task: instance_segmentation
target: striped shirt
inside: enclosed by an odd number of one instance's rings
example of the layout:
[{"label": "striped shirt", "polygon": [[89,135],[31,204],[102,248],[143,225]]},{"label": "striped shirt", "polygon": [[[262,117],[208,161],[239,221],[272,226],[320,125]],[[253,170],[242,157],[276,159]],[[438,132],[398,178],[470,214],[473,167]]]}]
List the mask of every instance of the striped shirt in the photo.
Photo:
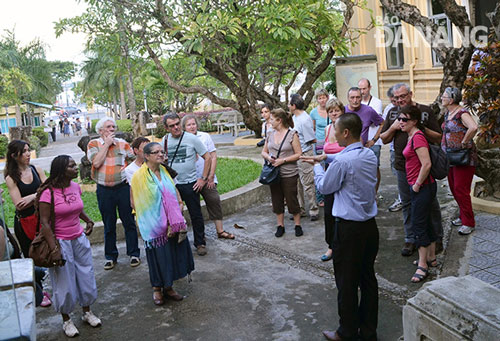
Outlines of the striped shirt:
[{"label": "striped shirt", "polygon": [[100,149],[104,147],[104,140],[101,138],[90,140],[87,149],[87,157],[92,164],[91,173],[91,178],[98,184],[109,187],[115,186],[127,180],[124,170],[127,166],[135,157],[129,144],[124,139],[115,138],[116,144],[109,146],[104,163],[100,168],[95,168],[93,162]]}]

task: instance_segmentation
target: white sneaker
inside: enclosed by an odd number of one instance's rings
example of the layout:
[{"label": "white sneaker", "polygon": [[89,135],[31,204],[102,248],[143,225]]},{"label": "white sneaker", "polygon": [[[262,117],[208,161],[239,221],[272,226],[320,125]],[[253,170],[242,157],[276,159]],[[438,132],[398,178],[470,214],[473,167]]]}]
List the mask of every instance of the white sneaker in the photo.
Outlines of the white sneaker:
[{"label": "white sneaker", "polygon": [[86,322],[93,327],[97,327],[101,325],[101,320],[90,311],[86,312],[85,312],[82,317],[82,321]]},{"label": "white sneaker", "polygon": [[395,212],[400,211],[403,207],[402,202],[398,199],[396,199],[393,204],[390,205],[388,209],[390,212]]},{"label": "white sneaker", "polygon": [[71,319],[70,320],[64,321],[63,324],[63,330],[66,336],[70,337],[74,337],[80,334],[79,333],[79,332],[75,325],[73,323]]},{"label": "white sneaker", "polygon": [[452,225],[457,226],[461,226],[462,224],[462,222],[460,218],[458,218],[452,221]]},{"label": "white sneaker", "polygon": [[467,235],[473,232],[474,230],[474,228],[464,225],[463,225],[458,229],[458,233],[461,235]]}]

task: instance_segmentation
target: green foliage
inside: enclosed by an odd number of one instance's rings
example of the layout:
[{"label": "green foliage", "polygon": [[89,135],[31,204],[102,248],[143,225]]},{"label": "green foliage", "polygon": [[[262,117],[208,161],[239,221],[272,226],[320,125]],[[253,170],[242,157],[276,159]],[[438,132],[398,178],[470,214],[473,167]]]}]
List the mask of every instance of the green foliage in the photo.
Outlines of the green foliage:
[{"label": "green foliage", "polygon": [[154,136],[158,138],[163,138],[167,133],[165,126],[163,123],[163,118],[161,115],[160,117],[156,117],[152,120],[156,123],[157,127],[154,132]]},{"label": "green foliage", "polygon": [[124,132],[132,132],[132,124],[130,119],[122,119],[116,121],[117,127],[117,131]]},{"label": "green foliage", "polygon": [[25,46],[21,46],[20,42],[16,40],[14,32],[7,31],[0,39],[0,104],[20,104],[22,100],[27,100],[48,103],[52,103],[56,95],[62,91],[61,83],[65,80],[69,79],[74,73],[75,65],[70,62],[54,62],[46,60],[45,53],[45,44],[36,38]]},{"label": "green foliage", "polygon": [[9,141],[7,136],[2,134],[0,134],[0,157],[4,158],[5,157],[6,157],[7,148]]},{"label": "green foliage", "polygon": [[478,115],[479,119],[479,141],[478,145],[487,148],[500,145],[500,42],[494,33],[490,33],[487,46],[480,49],[478,53],[473,57],[474,67],[470,68],[467,79],[464,83],[464,101],[470,109]]},{"label": "green foliage", "polygon": [[0,186],[3,190],[2,197],[4,200],[4,204],[3,204],[5,216],[6,217],[2,217],[2,218],[6,223],[8,227],[13,228],[14,225],[15,207],[12,201],[8,191],[7,186],[4,182]]},{"label": "green foliage", "polygon": [[45,132],[43,127],[36,127],[32,128],[32,134],[39,138],[41,147],[45,147],[48,145],[49,139],[49,134],[46,132]]},{"label": "green foliage", "polygon": [[102,221],[102,218],[99,209],[98,205],[97,198],[95,191],[91,192],[82,191],[82,200],[84,204],[84,210],[93,221],[96,222]]},{"label": "green foliage", "polygon": [[91,122],[91,133],[97,133],[97,132],[95,128],[96,125],[99,120],[100,119],[92,119]]},{"label": "green foliage", "polygon": [[35,150],[37,155],[38,155],[41,149],[41,145],[40,140],[36,135],[31,135],[29,138],[29,143],[32,150]]}]

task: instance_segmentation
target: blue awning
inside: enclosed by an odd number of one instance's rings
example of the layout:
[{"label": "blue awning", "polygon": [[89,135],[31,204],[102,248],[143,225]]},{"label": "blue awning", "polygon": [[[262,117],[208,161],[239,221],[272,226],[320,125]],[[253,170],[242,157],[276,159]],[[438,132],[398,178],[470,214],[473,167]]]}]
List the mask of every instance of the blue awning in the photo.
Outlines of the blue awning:
[{"label": "blue awning", "polygon": [[23,101],[23,103],[24,103],[36,106],[45,108],[50,109],[54,108],[53,107],[53,105],[40,103],[36,102],[27,101]]}]

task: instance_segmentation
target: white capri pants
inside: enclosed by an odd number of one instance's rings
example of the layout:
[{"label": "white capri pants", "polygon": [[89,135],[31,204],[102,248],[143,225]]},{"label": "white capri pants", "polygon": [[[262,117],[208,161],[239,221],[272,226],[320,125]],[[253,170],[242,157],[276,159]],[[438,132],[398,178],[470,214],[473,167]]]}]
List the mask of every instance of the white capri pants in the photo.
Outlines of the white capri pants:
[{"label": "white capri pants", "polygon": [[51,279],[53,291],[52,301],[57,312],[64,314],[69,314],[73,311],[77,301],[82,307],[89,306],[94,303],[97,297],[97,289],[92,260],[91,244],[83,232],[81,236],[73,240],[65,240],[59,239],[62,256],[66,261],[65,265],[61,267],[55,267],[49,268],[49,274]]}]

